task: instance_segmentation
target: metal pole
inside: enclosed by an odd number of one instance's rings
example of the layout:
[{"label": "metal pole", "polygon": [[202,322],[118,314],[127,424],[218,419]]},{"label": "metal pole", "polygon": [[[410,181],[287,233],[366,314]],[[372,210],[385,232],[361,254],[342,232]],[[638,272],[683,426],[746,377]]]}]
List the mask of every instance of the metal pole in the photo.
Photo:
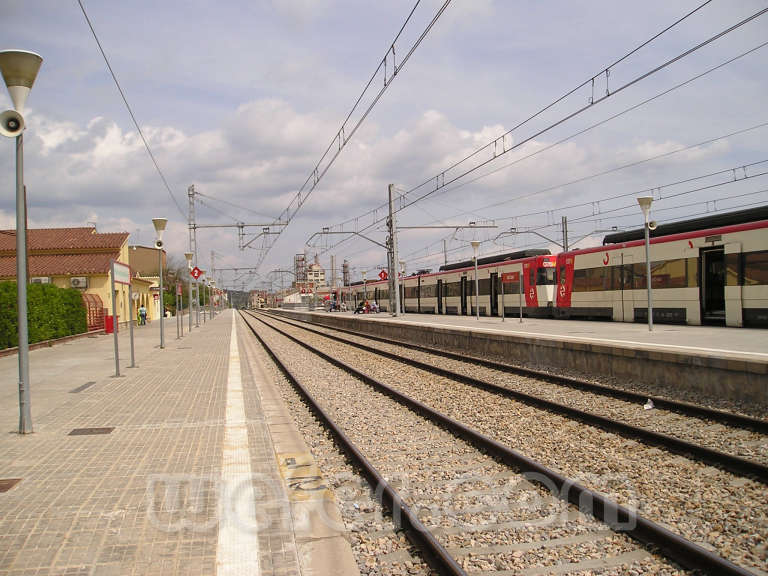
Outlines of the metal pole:
[{"label": "metal pole", "polygon": [[502,322],[506,321],[505,320],[505,310],[504,289],[504,282],[503,273],[502,271],[501,278],[501,295],[502,303],[501,301],[502,307]]},{"label": "metal pole", "polygon": [[475,272],[475,300],[476,314],[476,318],[479,322],[479,290],[478,267],[478,259],[476,254],[474,258]]},{"label": "metal pole", "polygon": [[202,289],[202,309],[201,311],[203,323],[204,325],[206,321],[206,284],[203,284]]},{"label": "metal pole", "polygon": [[29,368],[28,320],[27,311],[27,279],[26,202],[23,179],[23,134],[19,134],[16,139],[16,225],[17,303],[19,384],[19,407],[20,411],[19,430],[20,434],[32,433],[31,404],[30,391]]},{"label": "metal pole", "polygon": [[389,218],[390,228],[390,262],[391,266],[388,273],[392,275],[392,281],[391,286],[394,293],[394,297],[390,297],[390,307],[394,308],[392,315],[396,317],[400,316],[400,300],[399,265],[397,243],[397,233],[396,216],[394,208],[394,199],[393,194],[394,188],[394,184],[389,184],[388,189]]},{"label": "metal pole", "polygon": [[183,337],[184,333],[183,307],[183,286],[180,282],[177,288],[179,304],[178,308],[180,311],[179,317],[179,321],[181,337]]},{"label": "metal pole", "polygon": [[189,299],[188,303],[189,325],[189,331],[191,334],[192,328],[192,319],[193,315],[192,310],[192,296],[193,292],[192,287],[192,282],[193,281],[189,280]]},{"label": "metal pole", "polygon": [[645,252],[646,258],[647,280],[647,295],[648,317],[648,327],[649,331],[653,331],[652,304],[651,266],[650,255],[650,251],[649,247],[650,243],[649,238],[649,227],[648,216],[646,213],[645,220]]},{"label": "metal pole", "polygon": [[180,318],[180,309],[179,296],[177,291],[175,289],[175,307],[176,311],[175,315],[177,332],[177,339],[181,338],[179,322]]},{"label": "metal pole", "polygon": [[118,328],[117,303],[117,299],[115,293],[115,273],[114,260],[111,263],[111,294],[112,300],[113,322],[113,336],[114,344],[115,366],[116,370],[115,377],[120,377],[119,364]]},{"label": "metal pole", "polygon": [[519,320],[521,324],[523,321],[523,297],[524,299],[523,292],[523,270],[521,270],[518,277],[520,301]]},{"label": "metal pole", "polygon": [[129,325],[130,345],[131,361],[129,368],[135,368],[134,337],[134,331],[133,322],[135,317],[133,315],[133,300],[132,285],[128,283],[128,305],[131,312],[128,323]]},{"label": "metal pole", "polygon": [[195,278],[195,327],[199,328],[200,324],[200,309],[199,300],[200,296],[199,289],[199,281]]},{"label": "metal pole", "polygon": [[160,314],[160,348],[164,350],[164,314],[163,281],[162,252],[162,248],[158,248],[159,272],[159,292]]},{"label": "metal pole", "polygon": [[561,222],[562,226],[563,244],[562,244],[564,252],[568,252],[569,246],[568,239],[567,220],[567,216],[562,216]]}]

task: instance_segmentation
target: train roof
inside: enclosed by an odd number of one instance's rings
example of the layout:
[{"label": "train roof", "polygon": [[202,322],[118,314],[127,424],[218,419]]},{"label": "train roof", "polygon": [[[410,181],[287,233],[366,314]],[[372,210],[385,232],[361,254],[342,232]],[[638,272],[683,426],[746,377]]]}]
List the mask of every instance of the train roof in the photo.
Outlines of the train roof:
[{"label": "train roof", "polygon": [[[650,231],[650,237],[653,238],[675,234],[691,232],[763,220],[768,220],[768,206],[761,207],[692,219],[658,226],[655,230]],[[615,244],[644,239],[644,228],[633,230],[606,235],[603,240],[603,245]]]},{"label": "train roof", "polygon": [[[516,260],[536,256],[549,255],[552,253],[547,249],[530,249],[515,252],[490,256],[478,259],[478,266],[506,261]],[[460,269],[474,266],[474,260],[464,261],[440,266],[439,271],[447,271]]]}]

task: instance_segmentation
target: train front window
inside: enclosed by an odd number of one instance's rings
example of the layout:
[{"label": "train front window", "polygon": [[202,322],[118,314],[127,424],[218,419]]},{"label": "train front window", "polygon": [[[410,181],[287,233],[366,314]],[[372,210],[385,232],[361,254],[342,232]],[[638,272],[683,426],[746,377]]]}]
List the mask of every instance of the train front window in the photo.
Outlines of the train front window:
[{"label": "train front window", "polygon": [[552,285],[556,284],[555,272],[555,268],[539,268],[537,273],[536,284],[539,286],[544,285]]}]

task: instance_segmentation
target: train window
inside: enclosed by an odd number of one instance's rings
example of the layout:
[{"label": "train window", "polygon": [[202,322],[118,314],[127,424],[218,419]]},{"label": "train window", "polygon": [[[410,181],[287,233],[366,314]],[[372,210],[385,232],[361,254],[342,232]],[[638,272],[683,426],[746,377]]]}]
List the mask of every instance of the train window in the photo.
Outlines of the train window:
[{"label": "train window", "polygon": [[536,285],[553,285],[556,283],[555,278],[555,268],[539,268],[538,271],[536,281]]},{"label": "train window", "polygon": [[[651,263],[652,289],[658,289],[697,287],[696,258],[688,259],[676,259]],[[647,274],[646,263],[634,263],[632,289],[646,289],[646,278]]]},{"label": "train window", "polygon": [[404,289],[405,298],[409,299],[414,298],[412,299],[418,298],[418,286],[406,286]]},{"label": "train window", "polygon": [[768,251],[754,252],[742,254],[744,264],[743,268],[744,272],[744,285],[748,286],[757,285],[768,285]]},{"label": "train window", "polygon": [[436,284],[430,284],[428,285],[422,285],[421,288],[421,295],[420,293],[421,298],[429,298],[436,297]]},{"label": "train window", "polygon": [[478,280],[479,286],[479,295],[484,296],[489,295],[490,291],[490,278],[482,278]]},{"label": "train window", "polygon": [[600,267],[601,268],[580,269],[574,270],[573,287],[573,292],[579,292],[602,291],[611,289],[610,284],[611,284],[612,272],[610,268]]},{"label": "train window", "polygon": [[444,285],[444,295],[447,297],[459,297],[461,294],[460,282],[446,282]]}]

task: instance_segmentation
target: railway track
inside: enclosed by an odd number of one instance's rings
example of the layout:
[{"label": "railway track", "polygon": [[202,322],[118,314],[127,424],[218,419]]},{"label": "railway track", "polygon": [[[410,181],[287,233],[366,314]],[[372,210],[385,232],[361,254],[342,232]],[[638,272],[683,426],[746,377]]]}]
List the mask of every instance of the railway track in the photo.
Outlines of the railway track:
[{"label": "railway track", "polygon": [[[422,348],[326,327],[319,328],[270,314],[275,320],[367,351],[385,356],[437,375],[445,377],[558,414],[652,445],[717,466],[735,474],[749,476],[768,485],[768,422],[708,408],[662,399],[658,401],[670,410],[660,409],[656,402],[651,412],[643,408],[648,398],[590,383],[598,391],[585,393],[581,381],[526,371],[522,379],[510,380],[509,374],[521,375],[517,370],[494,362],[483,365],[479,359],[466,360],[459,355]],[[351,335],[346,337],[337,336],[339,332]],[[598,393],[607,388],[605,395]]]},{"label": "railway track", "polygon": [[[383,497],[423,546],[432,549],[432,556],[445,560],[444,573],[463,574],[465,569],[482,573],[547,573],[554,566],[563,571],[594,570],[625,574],[628,565],[642,573],[679,573],[679,568],[626,538],[627,534],[660,550],[675,562],[715,574],[747,574],[751,573],[638,514],[634,509],[618,505],[605,496],[513,450],[469,426],[354,369],[309,345],[306,333],[300,338],[280,331],[263,320],[248,319],[254,333],[261,332],[266,345],[293,349],[289,352],[272,352],[275,358],[293,364],[298,362],[309,375],[309,383],[298,384],[306,375],[293,374],[294,367],[283,368],[308,400],[316,403],[315,411],[328,421],[336,422],[336,435],[348,442],[347,449],[381,471],[369,472],[377,490],[384,486]],[[314,359],[300,360],[297,344],[324,358],[333,368]],[[613,527],[614,531],[566,502],[578,504]],[[399,493],[383,478],[399,479]],[[402,377],[402,371],[389,367],[390,372]],[[531,499],[539,505],[529,507]]]}]

